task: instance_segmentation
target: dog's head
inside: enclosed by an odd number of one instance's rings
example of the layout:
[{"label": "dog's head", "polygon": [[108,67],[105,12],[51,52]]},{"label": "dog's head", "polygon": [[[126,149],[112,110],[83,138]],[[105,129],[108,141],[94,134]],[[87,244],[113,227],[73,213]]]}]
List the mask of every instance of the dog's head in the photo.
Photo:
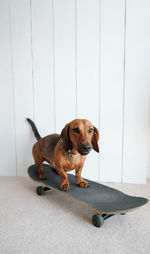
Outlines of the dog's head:
[{"label": "dog's head", "polygon": [[76,119],[71,122],[67,124],[64,128],[61,133],[61,138],[62,136],[64,146],[66,150],[76,149],[81,155],[87,155],[92,149],[92,148],[97,152],[99,152],[98,141],[99,137],[99,133],[96,127],[91,124],[92,123],[87,120],[83,119]]}]

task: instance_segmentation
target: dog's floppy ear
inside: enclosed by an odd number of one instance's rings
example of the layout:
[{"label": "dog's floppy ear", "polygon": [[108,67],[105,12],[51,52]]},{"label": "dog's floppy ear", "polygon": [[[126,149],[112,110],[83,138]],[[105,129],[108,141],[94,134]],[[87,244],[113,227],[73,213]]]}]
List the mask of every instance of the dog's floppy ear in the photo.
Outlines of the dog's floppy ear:
[{"label": "dog's floppy ear", "polygon": [[66,150],[68,151],[70,149],[71,151],[72,147],[69,135],[69,124],[67,124],[63,129],[61,133],[61,137],[63,141],[63,144]]},{"label": "dog's floppy ear", "polygon": [[93,149],[97,152],[99,152],[99,148],[98,144],[99,134],[98,129],[94,126],[93,125],[94,129],[92,141]]}]

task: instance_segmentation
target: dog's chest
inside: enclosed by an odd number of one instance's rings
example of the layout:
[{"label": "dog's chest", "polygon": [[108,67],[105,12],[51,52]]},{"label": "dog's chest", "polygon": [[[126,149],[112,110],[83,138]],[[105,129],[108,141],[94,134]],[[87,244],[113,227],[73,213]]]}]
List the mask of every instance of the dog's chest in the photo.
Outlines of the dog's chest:
[{"label": "dog's chest", "polygon": [[81,163],[81,156],[77,154],[78,155],[75,155],[69,154],[65,160],[64,165],[65,171],[70,171],[77,168]]},{"label": "dog's chest", "polygon": [[71,163],[79,164],[80,160],[80,155],[78,154],[72,155],[74,154],[68,154],[70,164]]}]

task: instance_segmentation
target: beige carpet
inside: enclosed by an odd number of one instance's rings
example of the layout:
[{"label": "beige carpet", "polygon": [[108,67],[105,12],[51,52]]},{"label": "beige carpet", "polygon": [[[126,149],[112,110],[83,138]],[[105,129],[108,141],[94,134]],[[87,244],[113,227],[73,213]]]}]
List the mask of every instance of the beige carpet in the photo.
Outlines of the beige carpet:
[{"label": "beige carpet", "polygon": [[[39,196],[35,194],[36,183],[27,178],[4,177],[0,177],[0,254],[40,254],[44,253],[57,254],[86,254],[129,254],[150,254],[150,202],[149,204],[135,211],[124,216],[116,215],[107,220],[102,228],[97,228],[92,225],[91,220],[93,211],[53,191],[51,191],[44,196]],[[121,190],[128,194],[143,196],[150,199],[150,181],[146,185],[118,184],[107,184]]]}]

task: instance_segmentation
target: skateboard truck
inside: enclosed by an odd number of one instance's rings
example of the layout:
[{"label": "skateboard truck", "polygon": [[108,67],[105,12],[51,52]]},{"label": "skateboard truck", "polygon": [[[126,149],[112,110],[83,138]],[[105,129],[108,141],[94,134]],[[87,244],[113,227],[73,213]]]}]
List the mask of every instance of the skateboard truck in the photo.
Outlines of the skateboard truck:
[{"label": "skateboard truck", "polygon": [[101,214],[103,215],[99,214],[95,214],[92,218],[92,222],[94,226],[98,227],[98,228],[103,226],[105,220],[115,215],[116,214]]},{"label": "skateboard truck", "polygon": [[46,191],[51,190],[51,188],[49,187],[38,186],[36,189],[36,193],[39,195],[44,195]]}]

